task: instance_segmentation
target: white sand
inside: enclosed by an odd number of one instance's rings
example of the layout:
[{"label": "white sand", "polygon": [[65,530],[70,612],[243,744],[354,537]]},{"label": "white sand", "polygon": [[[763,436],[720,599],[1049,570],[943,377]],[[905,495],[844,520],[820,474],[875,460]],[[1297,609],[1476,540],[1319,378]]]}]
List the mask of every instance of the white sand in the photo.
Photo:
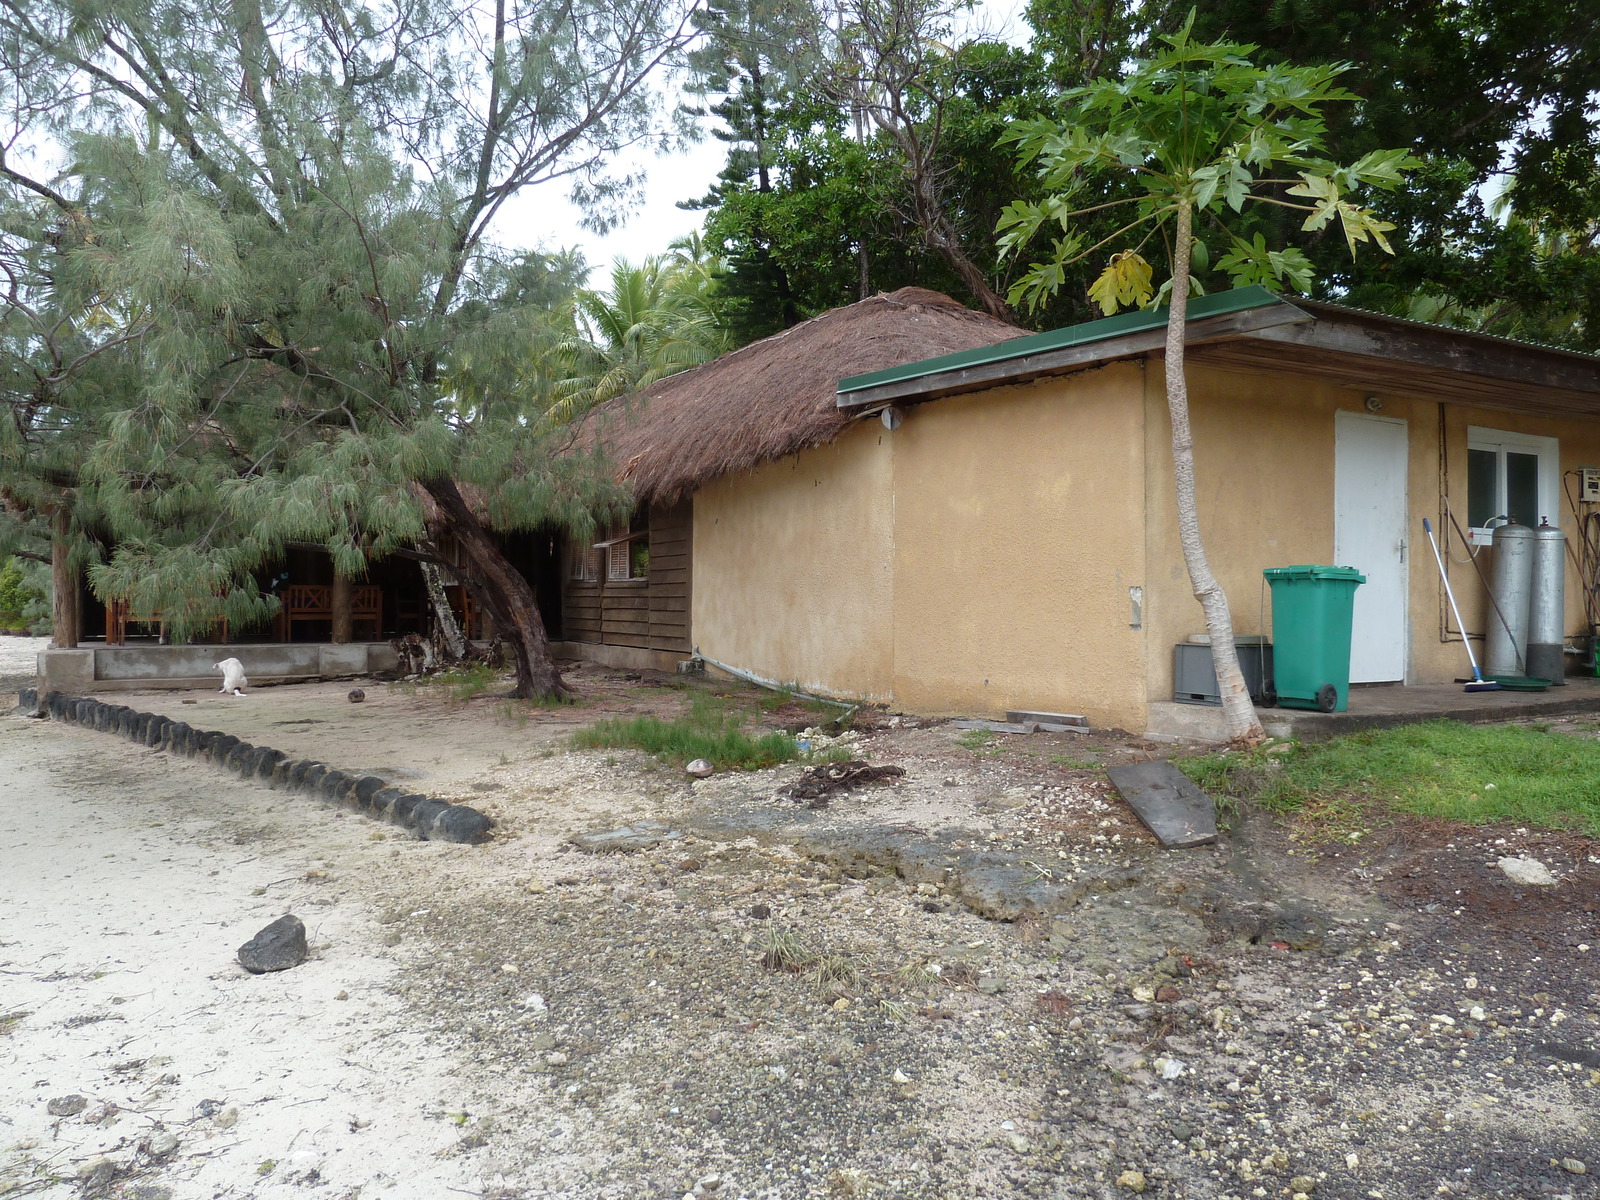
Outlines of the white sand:
[{"label": "white sand", "polygon": [[[408,842],[365,821],[238,783],[203,764],[172,759],[101,734],[5,715],[0,723],[0,1192],[64,1198],[79,1194],[73,1179],[102,1154],[133,1171],[122,1195],[268,1198],[304,1194],[306,1184],[332,1184],[324,1196],[382,1195],[440,1200],[456,1187],[478,1195],[486,1185],[471,1152],[456,1155],[466,1082],[452,1077],[453,1063],[425,1042],[427,1015],[403,1012],[384,986],[397,966],[381,945],[383,926],[342,892],[340,878],[382,872],[397,854],[426,857],[461,849]],[[235,949],[266,923],[290,909],[307,922],[311,959],[291,971],[251,977],[234,960]],[[166,1162],[152,1163],[139,1146],[164,1130],[177,1135],[181,1146]],[[47,1101],[74,1094],[88,1097],[91,1109],[80,1116],[51,1117]],[[107,1103],[119,1110],[100,1124],[84,1123]],[[196,1111],[205,1099],[219,1102],[221,1119]],[[22,639],[0,639],[0,653],[10,653]]]}]

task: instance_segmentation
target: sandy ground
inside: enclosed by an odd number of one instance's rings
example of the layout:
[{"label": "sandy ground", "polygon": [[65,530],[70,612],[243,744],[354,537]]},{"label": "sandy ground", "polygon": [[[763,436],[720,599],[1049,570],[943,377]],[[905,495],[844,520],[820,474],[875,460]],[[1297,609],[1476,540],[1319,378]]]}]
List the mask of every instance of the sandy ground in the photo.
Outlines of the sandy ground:
[{"label": "sandy ground", "polygon": [[[221,778],[207,765],[166,760],[102,735],[12,719],[0,726],[4,837],[0,844],[0,879],[7,880],[0,967],[0,1123],[0,1194],[75,1195],[98,1167],[103,1194],[135,1195],[147,1176],[181,1196],[290,1195],[319,1180],[343,1196],[374,1185],[397,1197],[436,1197],[476,1182],[470,1160],[436,1155],[457,1142],[448,1114],[462,1109],[456,1062],[428,1046],[390,988],[397,964],[377,953],[381,933],[360,898],[354,904],[331,873],[383,871],[394,851],[387,835],[339,812],[312,810]],[[313,956],[294,971],[252,977],[234,961],[234,950],[265,923],[292,909],[306,921]],[[402,853],[417,862],[459,854],[456,848],[407,841]],[[83,1110],[59,1117],[49,1107]]]},{"label": "sandy ground", "polygon": [[[242,785],[216,768],[50,722],[0,717],[0,872],[8,902],[0,928],[0,1197],[450,1197],[532,1200],[1060,1197],[1391,1200],[1428,1196],[1587,1200],[1600,1194],[1600,846],[1571,836],[1391,823],[1353,846],[1309,848],[1275,823],[1243,817],[1220,847],[1170,856],[1156,851],[1096,771],[1104,761],[1149,753],[1138,744],[1054,734],[977,746],[943,725],[877,718],[852,743],[864,757],[905,767],[902,782],[841,795],[814,811],[782,796],[798,767],[693,781],[632,752],[571,752],[567,732],[611,712],[670,711],[684,702],[671,683],[586,668],[574,675],[583,704],[551,713],[373,683],[355,706],[340,683],[220,695],[152,692],[123,702],[478,806],[498,820],[496,839],[481,848],[431,844],[299,796]],[[292,971],[251,978],[232,959],[240,942],[288,909],[311,929],[312,958]],[[993,921],[995,865],[1079,890],[1060,916]],[[574,851],[573,833],[656,819],[671,836],[631,854]],[[1540,892],[1513,888],[1493,864],[1517,851],[1540,856],[1564,881]],[[809,716],[781,710],[758,718],[779,725]]]}]

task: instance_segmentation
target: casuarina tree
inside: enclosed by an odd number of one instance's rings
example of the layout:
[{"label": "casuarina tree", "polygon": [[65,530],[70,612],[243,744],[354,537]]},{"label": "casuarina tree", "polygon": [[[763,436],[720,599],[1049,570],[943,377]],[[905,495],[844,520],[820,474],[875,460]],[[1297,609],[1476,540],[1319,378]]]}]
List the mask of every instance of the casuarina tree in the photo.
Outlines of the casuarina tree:
[{"label": "casuarina tree", "polygon": [[603,223],[629,198],[630,181],[606,174],[619,148],[673,129],[649,82],[693,35],[681,0],[331,0],[221,0],[217,2],[0,0],[7,93],[27,97],[3,140],[4,261],[21,264],[11,283],[5,383],[12,417],[0,446],[0,483],[31,496],[46,483],[104,528],[113,553],[90,573],[98,592],[166,613],[180,632],[221,615],[244,621],[271,611],[249,573],[293,543],[323,545],[347,578],[375,557],[419,545],[450,551],[516,655],[518,696],[560,691],[531,586],[506,558],[493,534],[556,525],[578,530],[626,503],[596,459],[573,448],[569,424],[552,416],[538,383],[559,374],[544,362],[567,336],[525,276],[539,264],[501,244],[543,234],[517,197],[536,185],[566,186]]},{"label": "casuarina tree", "polygon": [[[1416,161],[1404,150],[1373,150],[1347,166],[1324,158],[1324,107],[1354,97],[1335,84],[1344,66],[1256,66],[1251,45],[1193,40],[1190,19],[1150,58],[1133,63],[1121,78],[1097,81],[1065,93],[1070,109],[1062,120],[1019,121],[1005,136],[1037,171],[1049,195],[1009,206],[997,226],[1003,250],[1019,255],[1041,235],[1052,237],[1049,253],[1031,265],[1010,292],[1012,302],[1038,306],[1062,285],[1068,265],[1114,250],[1089,294],[1107,315],[1123,307],[1166,303],[1165,382],[1171,425],[1179,536],[1193,591],[1206,616],[1230,739],[1250,742],[1264,736],[1238,664],[1227,597],[1207,562],[1196,504],[1194,451],[1185,374],[1185,326],[1188,298],[1202,287],[1196,275],[1211,269],[1210,245],[1225,248],[1214,265],[1235,284],[1303,290],[1312,280],[1312,262],[1296,247],[1270,245],[1261,234],[1239,237],[1229,227],[1253,205],[1277,206],[1303,213],[1302,231],[1339,228],[1352,256],[1363,243],[1393,253],[1385,235],[1394,228],[1350,197],[1363,186],[1393,189]],[[1127,219],[1090,244],[1081,231],[1085,217],[1120,211]],[[1085,191],[1108,175],[1122,185],[1112,200],[1097,191],[1086,204]],[[1151,257],[1168,264],[1168,279],[1157,288]]]}]

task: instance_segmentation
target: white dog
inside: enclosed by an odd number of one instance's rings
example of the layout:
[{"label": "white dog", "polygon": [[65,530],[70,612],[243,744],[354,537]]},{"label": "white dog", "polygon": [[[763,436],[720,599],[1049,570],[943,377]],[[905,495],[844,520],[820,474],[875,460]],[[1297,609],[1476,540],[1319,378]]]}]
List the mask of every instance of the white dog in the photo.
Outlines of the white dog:
[{"label": "white dog", "polygon": [[215,664],[213,668],[223,673],[222,693],[230,693],[236,696],[243,696],[243,689],[248,683],[241,661],[233,656]]}]

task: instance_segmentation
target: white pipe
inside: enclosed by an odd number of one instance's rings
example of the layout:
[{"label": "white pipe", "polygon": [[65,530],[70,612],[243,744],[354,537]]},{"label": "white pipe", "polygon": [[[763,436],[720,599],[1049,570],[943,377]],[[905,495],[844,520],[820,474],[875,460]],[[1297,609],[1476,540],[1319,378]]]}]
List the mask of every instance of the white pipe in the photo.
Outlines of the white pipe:
[{"label": "white pipe", "polygon": [[691,659],[716,668],[738,679],[769,690],[783,693],[813,702],[836,706],[845,710],[830,723],[841,724],[859,710],[859,705],[805,692],[784,684],[757,675],[752,672],[723,663],[705,656],[695,647]]}]

